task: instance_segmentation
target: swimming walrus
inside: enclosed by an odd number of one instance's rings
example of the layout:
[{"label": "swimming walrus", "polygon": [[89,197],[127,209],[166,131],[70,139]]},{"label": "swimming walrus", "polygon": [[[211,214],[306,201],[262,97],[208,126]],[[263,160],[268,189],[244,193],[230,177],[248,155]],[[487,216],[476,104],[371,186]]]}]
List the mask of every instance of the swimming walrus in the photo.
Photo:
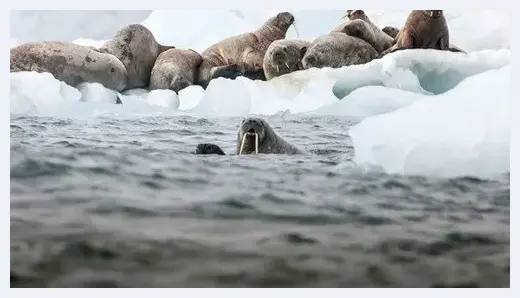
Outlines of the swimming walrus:
[{"label": "swimming walrus", "polygon": [[176,49],[167,50],[161,53],[157,58],[151,73],[149,88],[150,90],[161,89],[167,89],[172,90],[177,93],[183,89],[194,84],[198,73],[198,69],[203,60],[199,53],[190,49]]},{"label": "swimming walrus", "polygon": [[166,50],[176,47],[172,46],[165,46],[158,43],[151,31],[141,24],[132,24],[123,27],[118,31],[112,39],[104,43],[99,49],[100,52],[109,53],[117,57],[124,65],[128,74],[127,85],[125,89],[141,88],[149,86],[150,81],[150,76],[157,56]]},{"label": "swimming walrus", "polygon": [[449,50],[450,46],[448,25],[446,19],[442,10],[412,10],[409,15],[403,28],[400,30],[395,39],[395,44],[384,52],[383,55],[399,50],[406,49],[426,49]]},{"label": "swimming walrus", "polygon": [[345,66],[361,64],[367,63],[380,57],[379,53],[374,48],[374,47],[365,41],[359,38],[350,36],[346,34],[338,32],[333,32],[316,38],[308,49],[302,60],[302,64],[305,69],[314,68],[321,68],[325,67],[336,68],[340,68]]},{"label": "swimming walrus", "polygon": [[[269,124],[264,119],[253,117],[248,118],[243,120],[242,121],[237,134],[236,155],[253,154],[286,154],[290,155],[301,154],[305,154],[306,152],[299,148],[289,143],[279,136]],[[195,153],[198,154],[211,154],[226,155],[218,145],[205,143],[197,146]]]},{"label": "swimming walrus", "polygon": [[295,21],[294,16],[288,12],[282,12],[268,19],[260,28],[255,31],[234,36],[229,37],[214,44],[201,53],[204,60],[199,69],[198,84],[205,89],[211,80],[215,78],[222,77],[233,79],[239,76],[245,76],[252,79],[260,79],[265,80],[263,68],[263,62],[264,56],[269,46],[273,41],[285,38],[287,30]]},{"label": "swimming walrus", "polygon": [[281,39],[273,42],[268,48],[264,57],[263,64],[263,69],[267,80],[299,70],[303,70],[302,59],[311,43],[309,41],[296,39],[296,40]]},{"label": "swimming walrus", "polygon": [[93,47],[80,45],[69,42],[59,41],[44,41],[42,42],[32,42],[23,44],[10,49],[10,72],[33,71],[41,73],[46,72],[50,73],[58,80],[62,81],[71,86],[74,87],[82,83],[98,83],[109,89],[117,91],[121,91],[126,88],[127,72],[122,62],[113,55],[100,52]]},{"label": "swimming walrus", "polygon": [[[357,37],[362,39],[366,41],[370,44],[380,53],[391,47],[394,43],[394,39],[387,34],[370,20],[363,10],[347,10],[345,17],[347,17],[348,21],[341,24],[332,31],[335,32],[343,32],[349,35]],[[359,25],[361,21],[367,25],[361,26]],[[350,24],[357,24],[355,28],[349,28],[353,25]],[[353,33],[350,32],[357,32]]]}]

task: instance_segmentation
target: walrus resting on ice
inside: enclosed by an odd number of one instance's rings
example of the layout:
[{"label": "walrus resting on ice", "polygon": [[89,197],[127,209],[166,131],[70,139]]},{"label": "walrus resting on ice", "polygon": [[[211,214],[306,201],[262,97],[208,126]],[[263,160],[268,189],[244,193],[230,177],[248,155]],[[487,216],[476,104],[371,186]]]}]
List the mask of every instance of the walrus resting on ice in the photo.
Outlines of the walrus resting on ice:
[{"label": "walrus resting on ice", "polygon": [[275,41],[270,45],[264,57],[263,64],[263,69],[267,80],[286,74],[303,69],[302,60],[308,48],[311,44],[309,41],[303,40],[290,40],[284,39]]},{"label": "walrus resting on ice", "polygon": [[363,39],[370,44],[380,53],[391,47],[394,43],[394,38],[387,34],[370,20],[363,10],[347,10],[345,17],[347,17],[348,21],[341,24],[331,32],[343,32],[349,35]]},{"label": "walrus resting on ice", "polygon": [[[395,38],[398,34],[400,30],[398,28],[391,26],[387,26],[382,29],[383,31],[384,32],[390,36],[394,37]],[[455,45],[451,44],[451,42],[450,41],[449,51],[456,52],[467,53],[459,47]]]},{"label": "walrus resting on ice", "polygon": [[412,10],[409,15],[404,26],[397,35],[395,44],[383,53],[383,55],[399,50],[406,49],[426,49],[449,50],[450,46],[449,36],[449,32],[446,20],[442,10]]},{"label": "walrus resting on ice", "polygon": [[159,44],[150,30],[140,24],[131,24],[120,29],[115,35],[113,39],[106,42],[99,50],[101,52],[113,54],[123,63],[128,73],[128,77],[126,89],[140,88],[147,87],[150,82],[150,76],[157,56],[166,50],[176,47],[170,46],[164,46]]},{"label": "walrus resting on ice", "polygon": [[375,59],[380,57],[379,53],[368,43],[360,38],[354,37],[338,32],[334,32],[323,36],[316,38],[308,49],[302,61],[303,66],[305,69],[314,68],[322,68],[326,67],[335,68],[340,68],[344,66],[363,64],[367,63]]},{"label": "walrus resting on ice", "polygon": [[381,53],[391,47],[394,43],[394,38],[387,35],[383,30],[373,23],[363,10],[347,10],[347,16],[350,21],[357,20],[362,20],[369,24],[369,25],[373,31],[375,39],[375,47],[378,52]]},{"label": "walrus resting on ice", "polygon": [[[237,134],[236,155],[253,154],[287,154],[289,155],[302,154],[306,152],[289,143],[279,136],[269,124],[264,120],[259,118],[251,117],[243,120]],[[223,155],[225,154],[220,147],[214,144],[199,144],[196,149],[196,154],[214,154]]]},{"label": "walrus resting on ice", "polygon": [[167,89],[172,90],[177,93],[183,89],[194,84],[198,72],[198,68],[202,62],[202,57],[196,51],[189,49],[169,49],[158,56],[151,72],[149,90],[162,89]]},{"label": "walrus resting on ice", "polygon": [[282,12],[268,19],[260,28],[255,31],[234,36],[229,37],[214,44],[201,53],[204,60],[199,69],[198,84],[205,89],[211,80],[220,77],[234,79],[239,76],[244,76],[253,79],[258,79],[265,80],[263,68],[263,62],[264,56],[269,46],[273,41],[285,38],[287,30],[295,21],[294,16],[288,12]]},{"label": "walrus resting on ice", "polygon": [[23,44],[10,49],[10,72],[33,71],[41,73],[46,72],[50,73],[58,80],[62,81],[71,86],[75,87],[79,84],[84,83],[98,83],[109,89],[117,91],[121,91],[126,88],[127,73],[126,69],[122,62],[113,55],[105,53],[101,53],[93,47],[79,45],[70,42],[56,41],[45,41],[41,42],[32,42]]}]

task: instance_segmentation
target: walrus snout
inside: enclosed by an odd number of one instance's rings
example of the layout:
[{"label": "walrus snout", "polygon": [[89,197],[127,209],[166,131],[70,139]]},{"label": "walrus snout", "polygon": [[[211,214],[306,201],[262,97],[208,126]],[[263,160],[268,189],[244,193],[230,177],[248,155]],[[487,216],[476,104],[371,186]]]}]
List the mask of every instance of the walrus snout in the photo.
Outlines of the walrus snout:
[{"label": "walrus snout", "polygon": [[358,18],[364,16],[365,14],[363,10],[347,10],[347,15],[346,13],[347,18],[351,19],[354,18]]},{"label": "walrus snout", "polygon": [[241,135],[249,134],[250,135],[254,134],[258,134],[260,138],[260,140],[263,136],[264,132],[264,128],[263,123],[259,120],[254,118],[245,119],[241,126],[240,131],[241,131]]},{"label": "walrus snout", "polygon": [[282,66],[286,64],[287,58],[287,51],[286,47],[281,47],[272,52],[272,62],[278,66]]},{"label": "walrus snout", "polygon": [[295,19],[293,15],[289,12],[282,12],[278,14],[277,14],[276,18],[280,27],[284,27],[289,28],[295,21]]}]

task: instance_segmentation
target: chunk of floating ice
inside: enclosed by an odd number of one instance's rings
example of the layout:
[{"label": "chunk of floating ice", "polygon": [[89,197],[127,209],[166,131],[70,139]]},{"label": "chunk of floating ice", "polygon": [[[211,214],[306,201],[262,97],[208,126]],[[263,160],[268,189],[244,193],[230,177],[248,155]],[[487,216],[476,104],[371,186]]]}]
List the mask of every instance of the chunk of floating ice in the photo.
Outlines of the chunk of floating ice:
[{"label": "chunk of floating ice", "polygon": [[96,102],[100,101],[110,103],[116,103],[118,95],[116,91],[109,89],[105,88],[104,86],[99,83],[82,83],[77,86],[77,88],[82,95],[81,101]]},{"label": "chunk of floating ice", "polygon": [[467,78],[453,89],[441,95],[425,97],[411,105],[389,113],[367,118],[350,129],[355,151],[355,161],[358,165],[379,166],[389,173],[447,176],[471,175],[484,177],[498,175],[509,171],[509,140],[510,72],[510,65],[496,70],[492,70]]},{"label": "chunk of floating ice", "polygon": [[379,86],[366,86],[355,90],[342,100],[336,102],[322,107],[307,114],[324,115],[350,116],[355,117],[365,117],[390,112],[409,105],[416,101],[424,97],[413,92]]},{"label": "chunk of floating ice", "polygon": [[10,111],[14,114],[51,115],[59,114],[59,111],[66,107],[78,102],[82,95],[77,89],[72,87],[61,81],[55,79],[53,75],[49,73],[25,72],[17,72],[15,73],[10,73]]},{"label": "chunk of floating ice", "polygon": [[198,105],[204,95],[204,89],[200,86],[194,85],[192,85],[179,91],[179,95],[178,93],[180,103],[179,110],[186,110],[191,109]]}]

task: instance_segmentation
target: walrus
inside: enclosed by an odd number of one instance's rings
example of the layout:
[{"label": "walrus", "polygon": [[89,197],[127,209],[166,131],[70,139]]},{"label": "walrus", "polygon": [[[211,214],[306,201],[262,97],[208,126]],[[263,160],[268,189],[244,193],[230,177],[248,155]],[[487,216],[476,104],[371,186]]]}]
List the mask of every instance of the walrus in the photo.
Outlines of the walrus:
[{"label": "walrus", "polygon": [[194,84],[198,73],[198,69],[203,60],[199,53],[191,49],[179,49],[170,49],[163,52],[157,57],[151,72],[149,88],[150,90],[161,89],[170,89],[177,93],[183,89]]},{"label": "walrus", "polygon": [[150,75],[156,59],[160,53],[176,47],[172,46],[165,46],[158,43],[151,31],[141,24],[130,24],[120,29],[111,40],[104,43],[99,49],[100,52],[109,53],[117,57],[124,65],[128,74],[126,89],[140,88],[147,87],[150,81]]},{"label": "walrus", "polygon": [[126,87],[127,71],[122,62],[113,55],[100,52],[93,47],[80,45],[69,42],[59,41],[44,41],[42,42],[32,42],[23,44],[10,49],[10,72],[33,71],[41,73],[46,72],[50,73],[58,80],[62,81],[71,86],[75,87],[82,83],[98,83],[109,89],[117,91],[121,91]]},{"label": "walrus", "polygon": [[268,48],[264,56],[263,65],[263,69],[267,80],[299,70],[303,70],[302,59],[311,43],[309,41],[303,40],[291,40],[283,39],[274,41]]},{"label": "walrus", "polygon": [[[279,136],[269,124],[264,119],[253,117],[248,118],[244,119],[243,118],[237,134],[236,155],[261,154],[286,154],[290,155],[305,154],[306,152],[299,148],[289,143]],[[195,153],[198,154],[211,154],[226,155],[218,145],[205,143],[197,146]]]},{"label": "walrus", "polygon": [[382,31],[391,37],[395,39],[395,38],[399,32],[399,29],[395,27],[391,26],[387,26],[383,28]]},{"label": "walrus", "polygon": [[340,25],[330,32],[333,33],[337,33],[339,32],[344,33],[350,36],[358,38],[365,41],[371,45],[377,50],[377,43],[376,38],[374,32],[368,23],[362,20],[359,19],[355,20],[349,21]]},{"label": "walrus", "polygon": [[368,63],[369,62],[380,57],[379,53],[375,50],[373,46],[361,39],[338,32],[334,32],[316,38],[308,49],[302,60],[303,69],[328,67],[335,68],[340,68],[345,66]]},{"label": "walrus", "polygon": [[[380,53],[391,47],[394,43],[394,39],[387,34],[370,20],[363,10],[347,10],[345,17],[347,17],[348,21],[341,24],[331,32],[343,32],[349,35],[360,38],[366,41],[373,46]],[[350,28],[352,23],[356,25],[354,28]],[[362,21],[365,25],[360,25]],[[354,34],[351,32],[355,32]]]},{"label": "walrus", "polygon": [[234,36],[229,37],[214,44],[200,54],[204,59],[199,69],[198,84],[205,89],[211,80],[220,77],[234,79],[238,76],[244,76],[253,79],[265,79],[265,75],[263,69],[263,62],[264,56],[269,46],[273,41],[285,38],[287,30],[295,21],[294,16],[288,12],[282,12],[268,19],[260,28],[255,31]]},{"label": "walrus", "polygon": [[383,55],[399,50],[406,49],[426,49],[449,50],[450,46],[449,36],[449,32],[446,20],[442,10],[412,10],[407,19],[404,26],[399,32],[395,40],[395,44],[384,52]]}]

